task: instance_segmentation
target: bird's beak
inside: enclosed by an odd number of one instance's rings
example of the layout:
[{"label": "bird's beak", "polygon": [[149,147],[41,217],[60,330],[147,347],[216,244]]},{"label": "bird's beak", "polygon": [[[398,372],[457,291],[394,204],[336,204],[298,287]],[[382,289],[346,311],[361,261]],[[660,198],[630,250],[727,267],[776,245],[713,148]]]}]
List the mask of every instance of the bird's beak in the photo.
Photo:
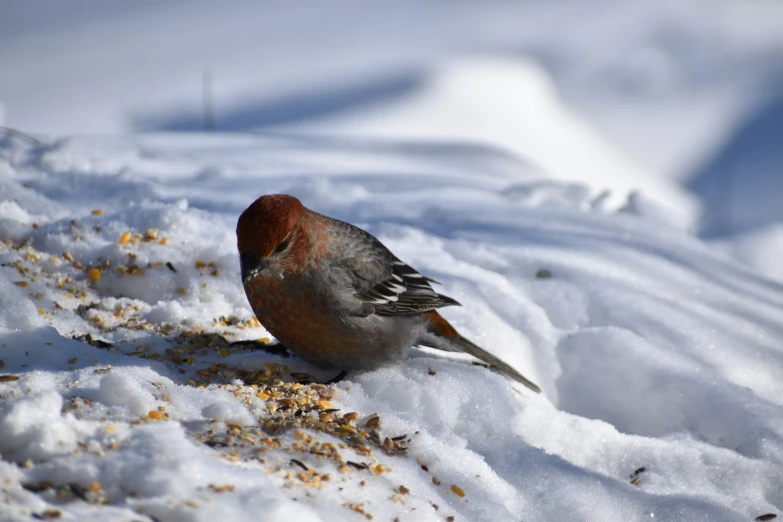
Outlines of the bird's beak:
[{"label": "bird's beak", "polygon": [[267,266],[267,260],[263,259],[252,251],[248,251],[246,252],[240,252],[241,275],[243,283],[247,282],[248,280],[256,275]]}]

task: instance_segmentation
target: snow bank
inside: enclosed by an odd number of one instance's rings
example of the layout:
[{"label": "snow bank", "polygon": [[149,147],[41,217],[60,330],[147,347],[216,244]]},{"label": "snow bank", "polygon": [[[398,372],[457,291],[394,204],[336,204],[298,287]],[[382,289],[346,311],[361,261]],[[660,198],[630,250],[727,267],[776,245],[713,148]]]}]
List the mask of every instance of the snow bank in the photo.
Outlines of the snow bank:
[{"label": "snow bank", "polygon": [[[149,135],[125,138],[70,138],[34,146],[7,139],[1,147],[4,192],[0,193],[0,374],[0,449],[6,519],[18,520],[56,510],[66,517],[90,520],[212,520],[225,517],[306,520],[364,519],[437,520],[556,520],[750,520],[783,507],[783,386],[780,382],[783,288],[666,223],[667,212],[639,194],[618,212],[586,186],[539,179],[529,165],[491,147],[294,137]],[[258,194],[276,191],[293,193],[312,208],[365,227],[465,305],[443,311],[466,336],[507,360],[543,387],[543,396],[532,396],[459,355],[414,348],[403,364],[353,375],[335,387],[306,384],[332,375],[276,352],[268,333],[254,320],[241,289],[233,228],[238,215]],[[230,342],[259,338],[267,350]]]}]

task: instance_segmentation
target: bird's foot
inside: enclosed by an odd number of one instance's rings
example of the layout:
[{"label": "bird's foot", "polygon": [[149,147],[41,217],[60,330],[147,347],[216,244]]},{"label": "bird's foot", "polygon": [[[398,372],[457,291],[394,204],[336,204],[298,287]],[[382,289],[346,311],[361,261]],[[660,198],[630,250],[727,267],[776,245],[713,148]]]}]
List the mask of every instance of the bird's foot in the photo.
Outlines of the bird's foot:
[{"label": "bird's foot", "polygon": [[292,357],[291,352],[282,343],[272,344],[267,344],[257,340],[244,340],[230,343],[229,347],[248,347],[254,349],[261,350],[267,353],[284,357]]},{"label": "bird's foot", "polygon": [[337,383],[341,381],[347,376],[348,372],[344,370],[342,370],[334,377],[324,382],[324,384],[333,384]]}]

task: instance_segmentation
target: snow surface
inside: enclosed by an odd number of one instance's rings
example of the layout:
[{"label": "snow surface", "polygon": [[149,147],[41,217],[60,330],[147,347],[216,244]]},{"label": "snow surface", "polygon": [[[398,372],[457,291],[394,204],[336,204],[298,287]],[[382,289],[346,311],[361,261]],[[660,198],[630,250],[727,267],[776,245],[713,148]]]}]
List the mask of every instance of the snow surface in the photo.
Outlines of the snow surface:
[{"label": "snow surface", "polygon": [[[193,2],[7,1],[0,12],[0,123],[34,135],[41,143],[0,132],[0,520],[191,521],[236,520],[559,520],[750,520],[783,510],[783,215],[780,204],[783,127],[783,4],[774,0],[734,1],[396,3],[269,4]],[[401,365],[351,375],[334,387],[293,383],[334,376],[274,351],[275,341],[254,319],[240,284],[234,229],[238,215],[258,194],[288,192],[318,211],[364,227],[465,305],[442,312],[464,335],[508,361],[545,390],[536,397],[461,356],[415,348]],[[217,133],[202,133],[204,78],[212,78]],[[373,419],[378,421],[379,441],[369,441]]]},{"label": "snow surface", "polygon": [[[21,378],[0,384],[0,445],[4,520],[18,520],[56,508],[67,520],[197,520],[232,519],[363,520],[366,513],[376,520],[596,520],[748,520],[783,507],[783,348],[783,287],[754,273],[708,245],[656,218],[667,214],[638,194],[619,210],[609,208],[587,186],[544,180],[528,164],[487,146],[248,135],[161,134],[130,137],[71,137],[35,145],[10,137],[1,142],[0,286],[1,371]],[[230,341],[269,337],[254,324],[239,281],[234,226],[238,214],[259,194],[277,191],[294,194],[315,210],[364,226],[420,271],[443,282],[443,290],[465,304],[443,312],[468,337],[497,353],[542,386],[544,394],[535,397],[462,357],[415,348],[403,364],[350,376],[337,385],[331,403],[342,412],[357,412],[359,421],[378,413],[384,436],[407,435],[408,449],[400,454],[360,454],[350,446],[341,449],[343,460],[387,467],[387,471],[343,470],[332,461],[294,448],[296,429],[280,433],[282,447],[269,447],[261,460],[244,449],[202,443],[206,430],[241,433],[276,415],[235,378],[205,380],[198,374],[217,362],[239,371],[284,364],[281,379],[294,382],[290,372],[332,377],[302,362],[257,350],[224,352],[207,344],[190,362],[167,356],[189,331],[216,332]],[[292,459],[331,477],[316,488],[290,477],[300,470]],[[62,487],[78,488],[86,500],[61,500]],[[87,334],[112,345],[94,346],[71,338]],[[312,431],[315,440],[339,442],[339,437]],[[125,231],[139,236],[123,243]],[[630,476],[643,467],[634,486]]]}]

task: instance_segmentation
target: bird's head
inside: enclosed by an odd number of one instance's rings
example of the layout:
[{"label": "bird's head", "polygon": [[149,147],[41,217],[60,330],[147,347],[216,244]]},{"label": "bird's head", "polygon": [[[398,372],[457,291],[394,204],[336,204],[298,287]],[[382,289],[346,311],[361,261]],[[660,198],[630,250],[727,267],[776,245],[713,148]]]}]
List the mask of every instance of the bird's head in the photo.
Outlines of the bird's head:
[{"label": "bird's head", "polygon": [[241,215],[237,224],[237,237],[243,283],[268,268],[270,273],[281,274],[293,249],[291,244],[296,243],[297,237],[301,232],[297,230],[297,225],[307,210],[297,198],[283,194],[259,196]]}]

